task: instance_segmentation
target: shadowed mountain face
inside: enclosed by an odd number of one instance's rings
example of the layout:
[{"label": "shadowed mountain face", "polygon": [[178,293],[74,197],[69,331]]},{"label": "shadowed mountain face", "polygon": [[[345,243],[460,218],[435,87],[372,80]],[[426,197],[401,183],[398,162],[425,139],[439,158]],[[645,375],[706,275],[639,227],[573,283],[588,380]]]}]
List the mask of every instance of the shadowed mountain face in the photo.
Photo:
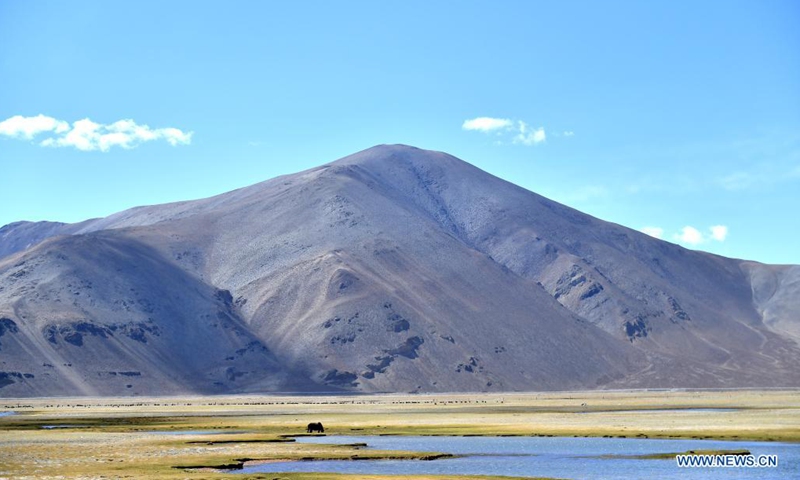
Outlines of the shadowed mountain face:
[{"label": "shadowed mountain face", "polygon": [[800,266],[766,266],[688,250],[594,218],[507,183],[449,155],[403,146],[379,146],[308,171],[275,179],[204,200],[138,208],[79,224],[19,223],[0,228],[0,396],[96,394],[217,393],[265,391],[491,391],[639,387],[755,387],[800,385]]}]

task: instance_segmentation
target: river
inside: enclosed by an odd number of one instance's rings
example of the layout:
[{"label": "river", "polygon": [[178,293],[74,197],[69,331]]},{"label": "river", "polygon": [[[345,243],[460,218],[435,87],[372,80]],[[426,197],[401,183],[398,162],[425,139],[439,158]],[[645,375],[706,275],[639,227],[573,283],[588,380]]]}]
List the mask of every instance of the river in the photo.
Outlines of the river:
[{"label": "river", "polygon": [[[787,443],[740,441],[635,439],[626,438],[521,437],[375,436],[329,436],[325,437],[299,437],[297,442],[334,444],[366,443],[370,449],[439,452],[461,455],[457,458],[426,461],[413,460],[339,461],[313,461],[281,462],[247,466],[241,473],[282,472],[328,472],[358,474],[410,474],[538,476],[560,478],[601,480],[621,478],[706,479],[777,479],[800,478],[800,445]],[[736,450],[747,449],[754,455],[778,454],[778,468],[679,468],[673,460],[606,458],[597,458],[606,455],[638,455],[696,450]]]}]

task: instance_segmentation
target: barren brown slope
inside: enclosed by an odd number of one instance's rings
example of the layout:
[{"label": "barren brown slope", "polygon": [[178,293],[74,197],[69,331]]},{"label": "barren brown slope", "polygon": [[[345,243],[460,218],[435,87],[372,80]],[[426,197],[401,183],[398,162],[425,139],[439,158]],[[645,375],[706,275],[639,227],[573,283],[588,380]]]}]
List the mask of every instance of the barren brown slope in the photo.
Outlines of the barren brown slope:
[{"label": "barren brown slope", "polygon": [[[77,236],[57,238],[0,263],[0,312],[40,348],[51,326],[71,325],[55,313],[61,309],[53,297],[35,298],[44,288],[65,289],[132,280],[111,268],[135,251],[146,249],[153,275],[137,278],[151,307],[165,311],[186,310],[192,314],[160,317],[160,329],[201,328],[200,339],[169,337],[179,352],[219,351],[192,363],[188,354],[173,365],[191,365],[158,373],[160,360],[152,361],[153,377],[170,375],[163,388],[205,391],[209,379],[223,371],[233,379],[216,387],[229,392],[258,388],[306,388],[310,380],[320,387],[376,391],[521,390],[618,386],[697,387],[740,386],[797,386],[800,350],[790,334],[797,318],[791,302],[781,301],[782,310],[753,303],[753,274],[738,261],[687,250],[577,212],[501,180],[449,155],[402,146],[379,146],[323,166],[203,200],[135,209],[83,224]],[[248,343],[264,347],[264,369],[259,361],[227,369],[225,352],[241,350],[233,339],[213,349],[207,342],[216,335],[210,323],[190,323],[223,309]],[[47,250],[98,248],[90,242],[111,242],[126,248],[108,249],[103,259],[80,253],[84,267],[69,277],[61,264],[51,264],[48,279],[18,277],[17,262],[42,262]],[[115,324],[115,305],[127,299],[117,290],[96,293],[79,311],[94,324]],[[25,357],[6,348],[7,335],[0,338],[0,359],[25,374]],[[18,391],[48,391],[48,381],[10,377]],[[137,303],[130,305],[132,318],[147,318]],[[115,355],[106,346],[98,346],[94,358]],[[785,293],[795,283],[783,281],[775,289]],[[763,312],[779,312],[765,326]],[[91,339],[106,345],[110,340],[97,334]],[[295,383],[280,383],[289,370]],[[79,361],[74,369],[88,371]]]},{"label": "barren brown slope", "polygon": [[766,265],[754,262],[743,262],[742,267],[749,274],[753,297],[754,305],[768,327],[792,338],[800,343],[800,266],[794,265]]},{"label": "barren brown slope", "polygon": [[228,292],[211,287],[173,265],[150,247],[112,231],[95,234],[60,237],[48,240],[29,251],[0,260],[0,278],[4,279],[0,293],[0,356],[3,374],[0,378],[0,391],[5,396],[93,395],[207,393],[248,390],[306,389],[309,385],[291,378],[291,373],[282,368],[268,349],[249,331],[235,312]]},{"label": "barren brown slope", "polygon": [[794,366],[798,364],[797,345],[786,332],[798,328],[800,313],[790,299],[799,297],[798,283],[789,273],[777,284],[768,313],[775,313],[765,324],[760,311],[754,304],[750,271],[741,261],[689,250],[581,213],[493,177],[449,155],[388,146],[393,161],[387,162],[367,151],[339,162],[367,170],[382,184],[406,194],[441,225],[475,249],[484,252],[519,275],[540,282],[564,306],[620,338],[624,338],[649,352],[668,356],[639,378],[625,380],[641,386],[662,384],[722,386],[766,384],[798,381]]}]

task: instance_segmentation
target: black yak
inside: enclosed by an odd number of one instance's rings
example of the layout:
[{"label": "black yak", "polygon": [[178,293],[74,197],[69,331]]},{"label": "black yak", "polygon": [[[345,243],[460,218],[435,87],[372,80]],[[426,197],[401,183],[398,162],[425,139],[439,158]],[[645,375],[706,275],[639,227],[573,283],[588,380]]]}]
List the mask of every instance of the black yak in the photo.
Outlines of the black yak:
[{"label": "black yak", "polygon": [[313,423],[309,423],[307,427],[307,433],[324,433],[324,428],[321,422],[313,422]]}]

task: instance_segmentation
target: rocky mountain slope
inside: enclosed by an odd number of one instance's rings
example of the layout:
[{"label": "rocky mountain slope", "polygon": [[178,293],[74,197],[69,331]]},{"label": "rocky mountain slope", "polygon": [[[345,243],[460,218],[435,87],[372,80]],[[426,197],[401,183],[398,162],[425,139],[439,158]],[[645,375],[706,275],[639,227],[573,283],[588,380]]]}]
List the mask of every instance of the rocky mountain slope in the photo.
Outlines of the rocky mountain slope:
[{"label": "rocky mountain slope", "polygon": [[208,199],[137,208],[74,225],[18,222],[0,230],[0,395],[217,393],[269,391],[478,391],[642,387],[747,387],[800,386],[800,267],[762,265],[689,250],[580,213],[490,175],[450,155],[403,146],[378,146],[311,170],[277,178]]}]

